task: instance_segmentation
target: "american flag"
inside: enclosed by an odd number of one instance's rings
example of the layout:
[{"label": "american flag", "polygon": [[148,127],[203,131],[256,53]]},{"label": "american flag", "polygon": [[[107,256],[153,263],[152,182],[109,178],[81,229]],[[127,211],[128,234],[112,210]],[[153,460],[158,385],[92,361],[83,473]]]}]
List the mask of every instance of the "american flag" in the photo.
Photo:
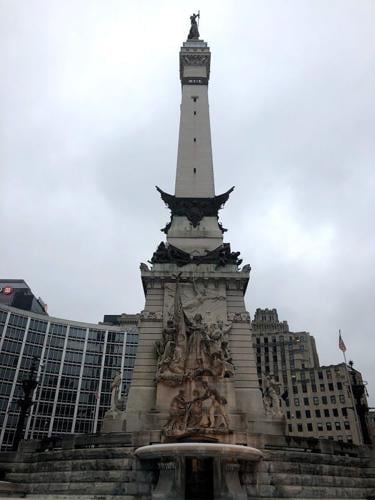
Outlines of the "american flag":
[{"label": "american flag", "polygon": [[339,330],[339,348],[342,352],[346,352],[346,346],[342,338],[341,334],[341,330]]}]

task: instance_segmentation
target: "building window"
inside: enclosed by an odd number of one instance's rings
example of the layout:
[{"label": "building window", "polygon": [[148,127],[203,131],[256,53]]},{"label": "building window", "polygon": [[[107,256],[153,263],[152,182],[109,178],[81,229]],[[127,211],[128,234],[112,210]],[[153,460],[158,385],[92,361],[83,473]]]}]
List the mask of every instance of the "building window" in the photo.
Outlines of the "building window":
[{"label": "building window", "polygon": [[196,115],[196,111],[194,111],[194,117]]},{"label": "building window", "polygon": [[321,381],[323,378],[323,374],[320,370],[318,373],[318,377]]},{"label": "building window", "polygon": [[331,411],[333,411],[333,416],[338,417],[339,415],[338,414],[338,410],[339,409],[335,408]]},{"label": "building window", "polygon": [[331,397],[330,395],[330,400],[332,404],[336,404],[336,398],[333,394]]},{"label": "building window", "polygon": [[288,431],[291,432],[292,432],[292,424],[288,424]]},{"label": "building window", "polygon": [[303,393],[307,393],[307,386],[304,382],[302,385],[302,391]]},{"label": "building window", "polygon": [[288,411],[286,412],[287,418],[288,419],[292,418],[291,417],[290,411]]},{"label": "building window", "polygon": [[330,416],[329,411],[329,409],[324,409],[324,415],[325,417],[329,417]]},{"label": "building window", "polygon": [[340,395],[339,398],[340,403],[345,403],[345,396],[344,395]]},{"label": "building window", "polygon": [[295,406],[300,406],[300,403],[299,398],[294,398],[294,402]]},{"label": "building window", "polygon": [[297,386],[293,386],[293,394],[298,394],[298,387]]},{"label": "building window", "polygon": [[297,410],[296,413],[296,417],[297,419],[301,419],[301,411]]},{"label": "building window", "polygon": [[320,384],[320,390],[321,392],[325,392],[325,385],[324,384]]},{"label": "building window", "polygon": [[348,421],[344,421],[344,427],[346,430],[350,430],[350,422]]},{"label": "building window", "polygon": [[332,431],[332,426],[331,422],[326,422],[326,427],[327,431]]},{"label": "building window", "polygon": [[328,385],[329,391],[333,391],[334,389],[334,384],[333,383],[329,383]]},{"label": "building window", "polygon": [[319,423],[318,421],[317,426],[318,431],[323,431],[323,425],[320,421]]},{"label": "building window", "polygon": [[319,398],[317,397],[313,397],[313,401],[314,405],[319,405]]},{"label": "building window", "polygon": [[197,96],[193,96],[193,98],[192,96],[193,102],[197,102],[198,97]]},{"label": "building window", "polygon": [[307,423],[307,429],[310,433],[311,432],[313,431],[313,427],[312,423]]},{"label": "building window", "polygon": [[332,375],[330,370],[327,370],[326,372],[326,376],[328,380],[331,380],[332,379]]},{"label": "building window", "polygon": [[337,388],[338,390],[342,390],[343,387],[342,382],[337,382]]},{"label": "building window", "polygon": [[315,411],[315,415],[318,419],[319,418],[321,417],[321,413],[320,409],[316,409]]},{"label": "building window", "polygon": [[304,404],[305,406],[309,406],[309,398],[305,397],[304,399],[303,397]]},{"label": "building window", "polygon": [[310,410],[306,410],[305,412],[306,418],[311,418],[311,411]]},{"label": "building window", "polygon": [[196,142],[196,138],[194,137],[193,141]]},{"label": "building window", "polygon": [[326,405],[327,403],[328,405],[327,397],[326,396],[322,396],[322,404]]},{"label": "building window", "polygon": [[299,432],[303,432],[303,425],[301,424],[297,424],[297,431]]},{"label": "building window", "polygon": [[341,430],[341,426],[339,421],[338,423],[336,420],[335,425],[335,429],[337,430]]},{"label": "building window", "polygon": [[312,384],[311,387],[312,392],[316,393],[317,392],[317,388],[316,384]]},{"label": "building window", "polygon": [[347,417],[347,407],[346,409],[345,407],[341,409],[342,413],[343,416],[346,417]]}]

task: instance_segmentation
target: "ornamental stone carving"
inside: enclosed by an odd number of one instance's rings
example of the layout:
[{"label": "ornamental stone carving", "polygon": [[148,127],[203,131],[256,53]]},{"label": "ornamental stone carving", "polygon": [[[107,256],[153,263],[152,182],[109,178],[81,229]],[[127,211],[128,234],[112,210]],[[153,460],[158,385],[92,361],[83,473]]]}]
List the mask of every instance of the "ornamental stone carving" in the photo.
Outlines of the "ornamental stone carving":
[{"label": "ornamental stone carving", "polygon": [[[223,194],[215,196],[211,198],[190,198],[178,197],[169,194],[163,191],[157,186],[155,187],[160,194],[162,199],[171,211],[172,217],[173,215],[180,216],[186,216],[193,226],[193,227],[197,227],[203,217],[218,217],[218,212],[225,204],[234,188],[233,187]],[[192,58],[197,56],[188,56]]]},{"label": "ornamental stone carving", "polygon": [[187,55],[183,55],[182,58],[182,62],[187,65],[197,66],[201,66],[206,65],[209,61],[209,57],[208,55],[200,54],[191,54]]},{"label": "ornamental stone carving", "polygon": [[173,397],[170,403],[169,418],[164,428],[165,436],[180,436],[186,434],[210,434],[230,432],[226,409],[227,401],[214,387],[225,387],[224,380],[235,375],[229,345],[229,334],[232,324],[226,320],[225,284],[219,285],[209,282],[180,283],[180,275],[177,275],[175,284],[165,284],[165,305],[164,316],[169,318],[164,327],[160,341],[156,342],[157,367],[156,376],[157,383],[177,388],[178,392]]},{"label": "ornamental stone carving", "polygon": [[180,389],[178,393],[172,400],[169,413],[169,418],[164,428],[164,432],[166,436],[180,436],[186,434],[196,433],[213,434],[230,432],[228,416],[226,410],[227,401],[214,389],[208,386],[205,381],[200,384],[201,389],[195,389],[192,393],[193,398],[187,401],[185,390]]},{"label": "ornamental stone carving", "polygon": [[267,374],[264,379],[263,402],[266,414],[275,417],[283,417],[284,413],[281,406],[279,393],[280,391],[280,385],[271,374]]},{"label": "ornamental stone carving", "polygon": [[216,269],[230,264],[238,266],[242,263],[242,259],[239,259],[240,252],[232,252],[229,243],[224,243],[214,250],[208,251],[203,255],[192,255],[172,245],[161,242],[151,258],[150,263],[155,264],[176,263],[180,268],[188,264],[216,264]]}]

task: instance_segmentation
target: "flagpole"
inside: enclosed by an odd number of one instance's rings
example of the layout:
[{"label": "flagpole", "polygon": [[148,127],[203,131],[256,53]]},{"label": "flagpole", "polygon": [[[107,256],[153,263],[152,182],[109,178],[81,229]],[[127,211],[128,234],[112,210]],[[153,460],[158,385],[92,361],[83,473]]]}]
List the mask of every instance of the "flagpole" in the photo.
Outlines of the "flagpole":
[{"label": "flagpole", "polygon": [[[355,422],[357,430],[359,442],[359,444],[363,444],[362,433],[361,427],[360,426],[359,419],[355,402],[352,386],[348,369],[347,365],[346,354],[346,348],[345,346],[345,350],[340,348],[340,350],[342,350],[344,360],[345,370],[347,381],[348,386],[353,407],[354,417]],[[339,328],[339,337],[341,340],[341,331]]]}]

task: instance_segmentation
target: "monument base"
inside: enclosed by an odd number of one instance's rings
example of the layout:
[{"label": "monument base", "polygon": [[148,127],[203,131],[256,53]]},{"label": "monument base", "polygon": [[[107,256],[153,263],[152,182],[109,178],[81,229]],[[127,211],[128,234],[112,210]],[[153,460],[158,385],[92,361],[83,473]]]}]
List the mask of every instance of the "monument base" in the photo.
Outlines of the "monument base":
[{"label": "monument base", "polygon": [[105,413],[103,420],[102,431],[104,433],[112,433],[125,432],[126,428],[125,411],[115,410],[110,410]]},{"label": "monument base", "polygon": [[[373,448],[325,440],[298,438],[257,434],[246,434],[242,436],[244,446],[234,447],[219,443],[210,449],[210,443],[189,443],[159,444],[145,448],[155,450],[159,456],[142,455],[138,447],[159,441],[160,433],[143,434],[119,433],[73,436],[63,439],[22,441],[17,453],[0,452],[0,470],[9,490],[37,498],[54,498],[59,495],[76,499],[112,498],[116,496],[130,500],[199,498],[195,493],[197,489],[206,493],[205,498],[226,500],[234,498],[242,500],[268,500],[272,498],[299,499],[320,499],[337,498],[366,499],[375,497],[375,457]],[[165,445],[178,451],[171,456],[172,451],[162,452]],[[248,460],[254,452],[256,460]]]}]

